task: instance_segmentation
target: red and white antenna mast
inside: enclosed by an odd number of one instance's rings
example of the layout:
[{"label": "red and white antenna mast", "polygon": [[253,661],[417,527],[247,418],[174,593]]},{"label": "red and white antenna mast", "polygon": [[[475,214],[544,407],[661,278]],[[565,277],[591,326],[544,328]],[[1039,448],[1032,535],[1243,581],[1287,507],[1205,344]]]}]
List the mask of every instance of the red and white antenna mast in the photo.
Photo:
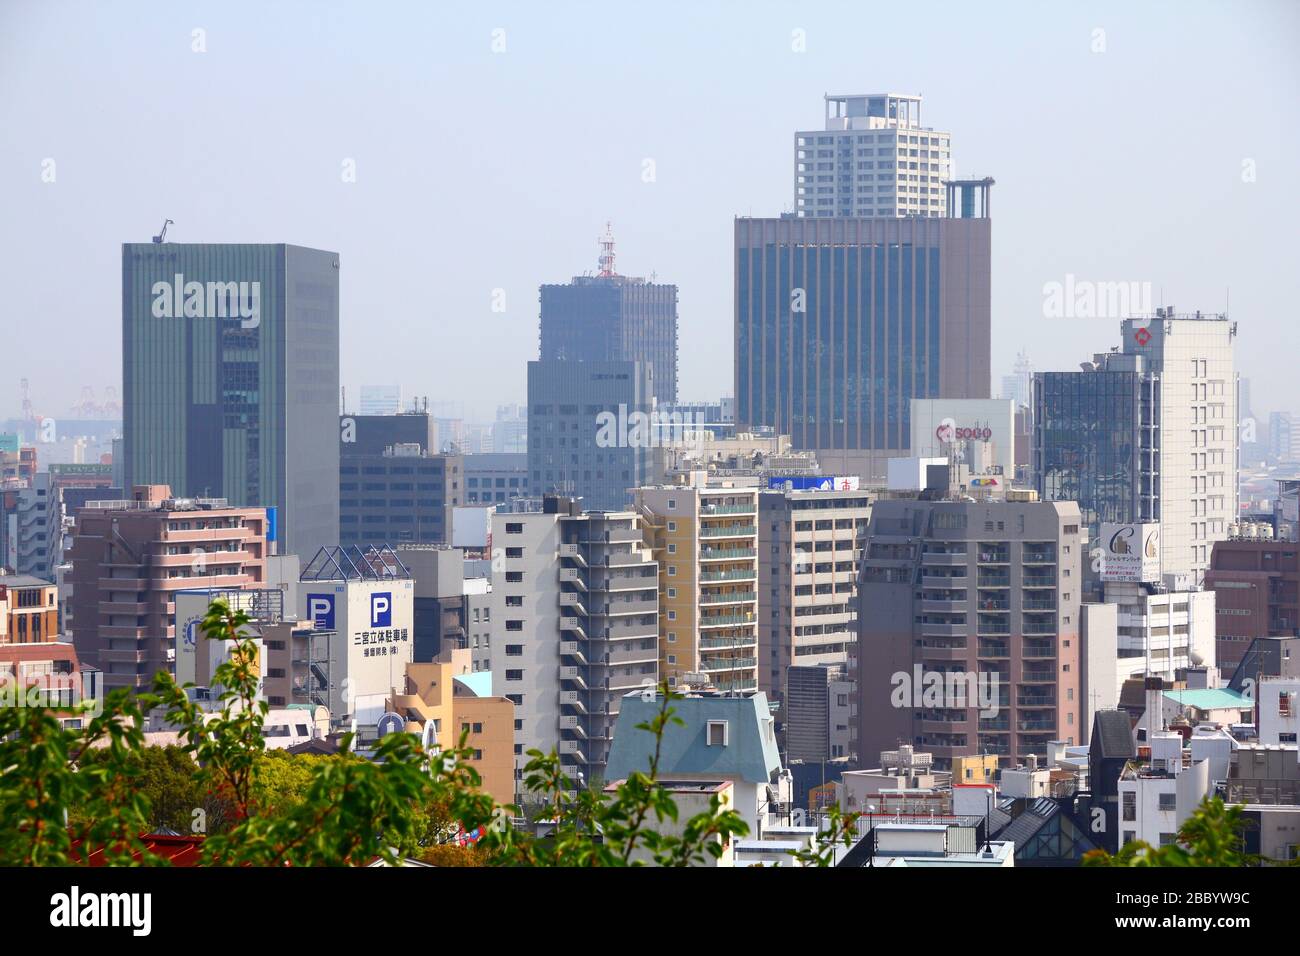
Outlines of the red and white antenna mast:
[{"label": "red and white antenna mast", "polygon": [[612,224],[607,221],[605,234],[598,239],[601,250],[599,258],[599,267],[598,276],[603,277],[611,277],[616,276],[615,265],[614,238],[612,232]]}]

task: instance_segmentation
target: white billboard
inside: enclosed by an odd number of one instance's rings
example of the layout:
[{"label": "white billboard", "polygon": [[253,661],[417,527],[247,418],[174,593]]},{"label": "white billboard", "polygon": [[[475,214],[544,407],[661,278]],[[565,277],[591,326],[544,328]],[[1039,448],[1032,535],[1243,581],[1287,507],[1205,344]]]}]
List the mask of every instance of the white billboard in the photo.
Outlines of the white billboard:
[{"label": "white billboard", "polygon": [[1104,523],[1100,525],[1101,575],[1103,581],[1130,582],[1158,582],[1161,576],[1160,525],[1156,523]]},{"label": "white billboard", "polygon": [[373,726],[384,711],[384,700],[394,687],[403,687],[406,664],[413,659],[413,581],[401,578],[375,581],[339,581],[301,582],[302,618],[314,621],[318,628],[338,632],[330,642],[330,717],[337,722],[356,718],[358,725]]},{"label": "white billboard", "polygon": [[910,399],[911,433],[910,455],[918,457],[942,457],[946,460],[954,446],[979,460],[967,460],[967,464],[985,466],[994,465],[1006,477],[1014,476],[1014,403],[1010,400],[978,399]]}]

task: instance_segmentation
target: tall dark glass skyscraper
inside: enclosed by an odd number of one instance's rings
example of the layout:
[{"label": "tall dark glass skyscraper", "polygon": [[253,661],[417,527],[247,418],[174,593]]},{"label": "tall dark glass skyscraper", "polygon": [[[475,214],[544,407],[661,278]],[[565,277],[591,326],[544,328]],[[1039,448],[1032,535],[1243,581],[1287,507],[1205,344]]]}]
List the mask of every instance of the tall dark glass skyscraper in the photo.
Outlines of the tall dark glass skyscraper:
[{"label": "tall dark glass skyscraper", "polygon": [[338,543],[339,395],[339,263],[337,254],[286,244],[123,244],[123,354],[125,483],[128,489],[135,484],[169,484],[177,496],[227,498],[233,506],[277,506],[281,551],[311,556],[319,547]]},{"label": "tall dark glass skyscraper", "polygon": [[633,361],[648,366],[653,377],[654,397],[659,404],[677,401],[677,286],[617,274],[614,270],[613,237],[607,233],[601,243],[600,269],[596,276],[577,276],[568,284],[548,284],[540,287],[540,361]]},{"label": "tall dark glass skyscraper", "polygon": [[990,220],[986,218],[851,218],[787,219],[737,218],[735,225],[735,381],[737,426],[767,426],[791,435],[795,447],[815,450],[835,467],[856,467],[860,474],[884,475],[886,458],[906,454],[910,441],[910,398],[988,398],[990,385]]},{"label": "tall dark glass skyscraper", "polygon": [[1143,403],[1144,377],[1131,357],[1120,356],[1110,366],[1089,372],[1043,372],[1033,377],[1034,420],[1033,463],[1039,494],[1045,500],[1078,502],[1082,521],[1094,537],[1101,522],[1127,523],[1143,518],[1138,509],[1139,473],[1139,410],[1145,408],[1145,418],[1150,419],[1150,402]]}]

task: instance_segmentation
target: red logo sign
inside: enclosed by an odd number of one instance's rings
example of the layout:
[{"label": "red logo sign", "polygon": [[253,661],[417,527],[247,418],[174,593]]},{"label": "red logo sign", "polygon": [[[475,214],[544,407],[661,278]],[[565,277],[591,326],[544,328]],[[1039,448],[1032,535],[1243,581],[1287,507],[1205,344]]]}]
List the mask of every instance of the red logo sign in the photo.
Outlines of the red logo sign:
[{"label": "red logo sign", "polygon": [[1144,327],[1138,329],[1135,334],[1135,339],[1139,345],[1144,346],[1149,343],[1152,337],[1150,331]]}]

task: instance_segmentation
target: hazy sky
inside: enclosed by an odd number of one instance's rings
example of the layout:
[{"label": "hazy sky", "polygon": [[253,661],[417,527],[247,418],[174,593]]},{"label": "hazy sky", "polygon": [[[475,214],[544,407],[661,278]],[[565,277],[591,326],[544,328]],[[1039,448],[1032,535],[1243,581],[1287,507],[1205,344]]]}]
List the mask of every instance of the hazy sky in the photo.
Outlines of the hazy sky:
[{"label": "hazy sky", "polygon": [[[148,240],[167,216],[176,242],[293,242],[341,254],[343,385],[391,382],[489,419],[495,403],[524,400],[526,361],[537,356],[537,287],[595,268],[598,234],[613,220],[620,270],[680,286],[680,397],[698,400],[732,392],[732,216],[780,214],[792,204],[792,131],[821,126],[823,93],[900,92],[923,94],[925,125],[952,132],[958,173],[994,175],[993,388],[1022,348],[1038,368],[1066,369],[1119,341],[1117,318],[1045,318],[1044,283],[1076,280],[1150,282],[1156,304],[1221,312],[1228,294],[1239,329],[1238,366],[1252,381],[1255,411],[1300,407],[1296,378],[1298,267],[1300,4],[1288,0],[1222,3],[774,3],[742,2],[348,3],[0,2],[0,278],[6,291],[0,339],[0,418],[18,412],[18,377],[28,376],[38,413],[64,416],[83,386],[120,386],[120,242]],[[494,290],[504,290],[505,312],[493,311]]]}]

